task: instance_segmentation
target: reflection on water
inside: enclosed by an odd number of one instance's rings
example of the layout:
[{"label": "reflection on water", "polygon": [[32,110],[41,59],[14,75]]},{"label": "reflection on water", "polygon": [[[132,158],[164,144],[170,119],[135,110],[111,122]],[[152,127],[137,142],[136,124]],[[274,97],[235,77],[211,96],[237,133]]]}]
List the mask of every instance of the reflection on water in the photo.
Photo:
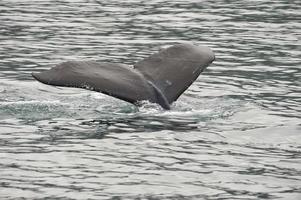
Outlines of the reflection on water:
[{"label": "reflection on water", "polygon": [[[160,0],[98,1],[94,0],[60,1],[39,1],[1,0],[0,5],[0,78],[0,199],[208,199],[301,199],[301,138],[300,134],[301,90],[300,16],[301,4],[297,1],[272,0],[231,2],[223,0],[213,1],[174,1]],[[146,102],[140,108],[98,93],[77,89],[46,86],[33,80],[29,73],[42,70],[66,60],[92,60],[132,64],[163,47],[185,41],[211,46],[216,55],[216,60],[172,107],[170,111],[161,110],[158,106]]]}]

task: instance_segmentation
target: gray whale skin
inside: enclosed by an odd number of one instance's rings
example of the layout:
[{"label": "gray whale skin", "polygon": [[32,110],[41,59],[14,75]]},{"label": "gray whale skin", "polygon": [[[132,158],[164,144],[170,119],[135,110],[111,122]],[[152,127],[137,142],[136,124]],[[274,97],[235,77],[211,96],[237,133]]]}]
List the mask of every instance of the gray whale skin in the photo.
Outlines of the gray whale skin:
[{"label": "gray whale skin", "polygon": [[199,75],[208,65],[214,61],[215,57],[213,52],[208,47],[202,46],[198,46],[191,44],[177,44],[161,50],[157,53],[155,53],[141,61],[137,62],[133,67],[122,64],[108,63],[100,63],[92,61],[70,61],[59,64],[49,70],[39,73],[32,73],[32,76],[37,80],[45,84],[57,86],[74,87],[87,89],[103,93],[117,98],[137,105],[144,100],[159,104],[163,109],[170,109],[170,105],[196,80]]}]

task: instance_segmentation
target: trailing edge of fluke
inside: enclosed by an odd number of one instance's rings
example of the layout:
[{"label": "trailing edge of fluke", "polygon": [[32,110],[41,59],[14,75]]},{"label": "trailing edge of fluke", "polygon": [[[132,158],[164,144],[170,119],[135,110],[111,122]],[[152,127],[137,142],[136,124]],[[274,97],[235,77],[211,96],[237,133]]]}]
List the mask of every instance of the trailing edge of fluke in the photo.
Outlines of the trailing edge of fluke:
[{"label": "trailing edge of fluke", "polygon": [[196,80],[199,75],[208,65],[214,61],[215,57],[213,52],[208,47],[202,46],[198,46],[191,44],[177,44],[161,50],[157,53],[155,53],[141,61],[137,62],[133,67],[122,64],[108,63],[100,63],[92,61],[70,61],[59,64],[49,70],[39,73],[32,73],[32,76],[37,80],[45,84],[60,86],[82,88],[100,92],[137,105],[141,101],[146,100],[158,104],[165,109],[170,109],[170,105]]}]

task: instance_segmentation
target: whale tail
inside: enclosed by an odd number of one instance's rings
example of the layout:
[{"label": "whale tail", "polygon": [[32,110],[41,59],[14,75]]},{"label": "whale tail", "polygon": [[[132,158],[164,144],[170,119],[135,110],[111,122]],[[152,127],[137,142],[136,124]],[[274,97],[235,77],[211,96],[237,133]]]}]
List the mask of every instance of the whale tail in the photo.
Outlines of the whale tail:
[{"label": "whale tail", "polygon": [[198,46],[190,44],[178,44],[162,50],[137,63],[132,67],[123,64],[99,63],[92,61],[70,61],[62,63],[50,69],[40,73],[32,73],[32,76],[39,81],[46,84],[57,86],[74,87],[87,89],[99,92],[136,104],[140,101],[146,100],[158,104],[165,109],[170,109],[170,104],[178,99],[178,98],[197,78],[202,71],[215,59],[214,54],[208,47]]}]

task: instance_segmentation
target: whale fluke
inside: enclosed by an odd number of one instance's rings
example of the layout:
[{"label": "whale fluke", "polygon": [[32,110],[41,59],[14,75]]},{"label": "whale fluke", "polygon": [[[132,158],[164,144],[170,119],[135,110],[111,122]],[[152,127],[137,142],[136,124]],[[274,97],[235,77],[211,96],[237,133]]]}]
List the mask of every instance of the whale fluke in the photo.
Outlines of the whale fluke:
[{"label": "whale fluke", "polygon": [[197,46],[190,44],[178,44],[162,50],[137,63],[133,67],[122,64],[106,63],[100,63],[92,61],[70,61],[62,63],[50,69],[40,73],[32,73],[32,76],[39,81],[46,84],[57,86],[74,87],[87,89],[103,93],[126,101],[137,105],[141,101],[146,100],[158,104],[165,109],[170,109],[170,104],[178,99],[178,98],[197,78],[202,71],[214,60],[214,53],[207,47],[201,46]]}]

